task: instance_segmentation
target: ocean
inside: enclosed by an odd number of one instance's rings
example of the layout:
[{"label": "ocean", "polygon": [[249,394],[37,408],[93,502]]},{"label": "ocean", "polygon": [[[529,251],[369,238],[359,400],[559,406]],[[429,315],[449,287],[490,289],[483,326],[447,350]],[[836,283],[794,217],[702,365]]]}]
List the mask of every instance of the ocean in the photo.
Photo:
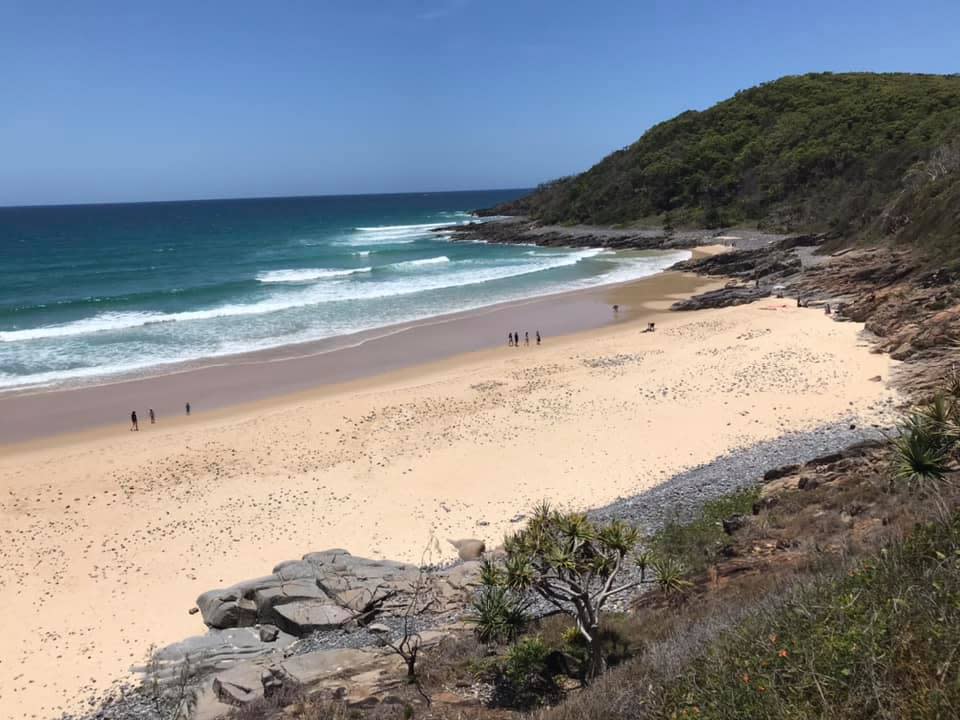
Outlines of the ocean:
[{"label": "ocean", "polygon": [[516,299],[634,279],[655,273],[690,255],[685,252],[623,252],[455,242],[435,228],[476,221],[469,211],[514,198],[524,193],[520,190],[7,208],[0,208],[0,391],[98,380],[109,375],[151,373],[163,366],[324,339]]}]

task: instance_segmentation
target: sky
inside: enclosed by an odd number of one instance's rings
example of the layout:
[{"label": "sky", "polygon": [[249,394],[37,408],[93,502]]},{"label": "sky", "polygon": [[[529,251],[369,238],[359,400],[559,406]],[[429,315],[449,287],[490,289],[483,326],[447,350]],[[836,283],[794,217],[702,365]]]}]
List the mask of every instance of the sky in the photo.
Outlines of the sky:
[{"label": "sky", "polygon": [[41,204],[531,187],[542,181],[584,170],[613,150],[631,143],[652,125],[688,109],[704,109],[740,90],[791,73],[858,70],[960,73],[959,0],[871,1],[848,0],[746,1],[389,0],[180,2],[0,0],[0,205]]}]

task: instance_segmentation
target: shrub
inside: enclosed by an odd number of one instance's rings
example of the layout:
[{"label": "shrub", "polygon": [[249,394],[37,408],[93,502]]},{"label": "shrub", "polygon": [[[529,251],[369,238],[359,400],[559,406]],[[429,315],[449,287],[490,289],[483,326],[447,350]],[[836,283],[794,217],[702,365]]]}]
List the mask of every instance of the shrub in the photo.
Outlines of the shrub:
[{"label": "shrub", "polygon": [[486,585],[482,593],[492,594],[497,587],[520,593],[534,592],[558,609],[574,618],[578,630],[588,647],[590,655],[585,678],[590,679],[602,673],[605,663],[598,637],[603,607],[609,599],[636,586],[635,580],[618,583],[618,577],[639,539],[637,530],[620,522],[597,526],[580,513],[564,514],[553,510],[545,503],[535,510],[527,527],[505,540],[506,561],[498,571],[489,570],[483,573]]},{"label": "shrub", "polygon": [[723,530],[722,521],[732,515],[750,514],[753,506],[759,497],[759,490],[751,488],[733,493],[705,503],[698,517],[690,522],[671,521],[650,539],[649,545],[653,555],[663,557],[669,556],[675,558],[689,571],[695,573],[703,572],[709,565],[713,564],[729,539]]},{"label": "shrub", "polygon": [[496,684],[500,702],[523,709],[528,709],[558,696],[559,689],[548,667],[549,648],[540,637],[529,637],[522,640],[510,648],[497,676]]},{"label": "shrub", "polygon": [[846,576],[799,589],[775,607],[765,609],[712,644],[668,687],[661,717],[761,718],[873,718],[878,717],[953,718],[960,703],[960,666],[953,662],[957,650],[955,629],[960,626],[960,515],[954,515],[949,524],[935,523],[919,527],[911,538],[854,567]]},{"label": "shrub", "polygon": [[896,465],[895,472],[896,479],[914,483],[924,484],[942,479],[948,470],[944,439],[938,429],[920,415],[915,415],[900,426],[900,434],[893,442],[893,446]]},{"label": "shrub", "polygon": [[656,557],[651,565],[655,576],[657,585],[662,593],[674,602],[680,600],[693,585],[685,577],[686,571],[682,563],[673,557]]},{"label": "shrub", "polygon": [[475,624],[475,632],[479,640],[484,643],[513,641],[523,632],[528,620],[526,610],[528,603],[514,591],[503,585],[489,584],[489,579],[481,588],[472,602],[472,614],[467,618]]}]

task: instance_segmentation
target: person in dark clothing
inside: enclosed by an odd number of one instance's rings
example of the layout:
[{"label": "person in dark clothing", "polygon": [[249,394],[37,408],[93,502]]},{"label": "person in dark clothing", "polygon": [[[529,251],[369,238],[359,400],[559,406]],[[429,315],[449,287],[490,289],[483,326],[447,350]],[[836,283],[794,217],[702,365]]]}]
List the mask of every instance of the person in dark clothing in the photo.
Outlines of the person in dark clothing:
[{"label": "person in dark clothing", "polygon": [[138,419],[136,411],[132,411],[130,416],[131,420],[131,431],[139,431],[138,423]]},{"label": "person in dark clothing", "polygon": [[536,344],[539,346],[541,343],[541,336],[539,330],[537,330],[536,333]]},{"label": "person in dark clothing", "polygon": [[149,410],[149,415],[151,424],[155,424],[155,413],[154,411],[151,407]]},{"label": "person in dark clothing", "polygon": [[511,347],[513,346],[513,336],[512,332],[508,334],[508,346]]},{"label": "person in dark clothing", "polygon": [[529,332],[525,330],[525,346],[529,346],[530,342]]},{"label": "person in dark clothing", "polygon": [[191,415],[191,406],[189,402],[188,401],[185,405],[185,411],[187,416]]},{"label": "person in dark clothing", "polygon": [[518,332],[514,332],[514,345],[515,347],[519,347],[519,334]]}]

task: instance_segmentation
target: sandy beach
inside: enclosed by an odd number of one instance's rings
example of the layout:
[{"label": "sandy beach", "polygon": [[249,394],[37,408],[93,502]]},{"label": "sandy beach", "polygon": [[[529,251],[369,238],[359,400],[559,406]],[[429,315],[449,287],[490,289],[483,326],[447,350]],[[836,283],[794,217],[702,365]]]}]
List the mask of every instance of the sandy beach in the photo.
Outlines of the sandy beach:
[{"label": "sandy beach", "polygon": [[[834,322],[818,310],[797,308],[792,300],[770,299],[744,306],[688,313],[668,312],[672,300],[718,283],[670,273],[624,286],[594,291],[589,300],[544,300],[405,331],[402,343],[386,338],[307,358],[278,358],[59,393],[34,393],[3,398],[5,442],[0,455],[0,521],[4,534],[0,581],[8,606],[0,626],[5,642],[0,669],[0,715],[12,718],[46,718],[80,707],[86,698],[143,661],[150,645],[163,645],[203,631],[199,615],[188,614],[200,592],[262,574],[280,561],[332,546],[362,555],[416,562],[432,537],[440,540],[441,560],[455,555],[446,538],[477,537],[495,545],[513,526],[509,520],[543,498],[567,507],[594,507],[641,490],[736,447],[848,418],[862,424],[887,422],[897,395],[887,385],[894,361],[872,352],[859,324]],[[155,396],[161,422],[135,433],[107,417],[107,387],[114,411],[148,391]],[[542,347],[471,346],[484,328],[505,336],[507,316],[521,333],[539,326],[547,339]],[[65,402],[76,412],[63,427],[55,421]],[[183,397],[206,411],[182,418]],[[609,315],[613,302],[623,307],[615,321]],[[642,333],[647,322],[656,322],[656,332]],[[248,403],[234,403],[243,390]]]}]

